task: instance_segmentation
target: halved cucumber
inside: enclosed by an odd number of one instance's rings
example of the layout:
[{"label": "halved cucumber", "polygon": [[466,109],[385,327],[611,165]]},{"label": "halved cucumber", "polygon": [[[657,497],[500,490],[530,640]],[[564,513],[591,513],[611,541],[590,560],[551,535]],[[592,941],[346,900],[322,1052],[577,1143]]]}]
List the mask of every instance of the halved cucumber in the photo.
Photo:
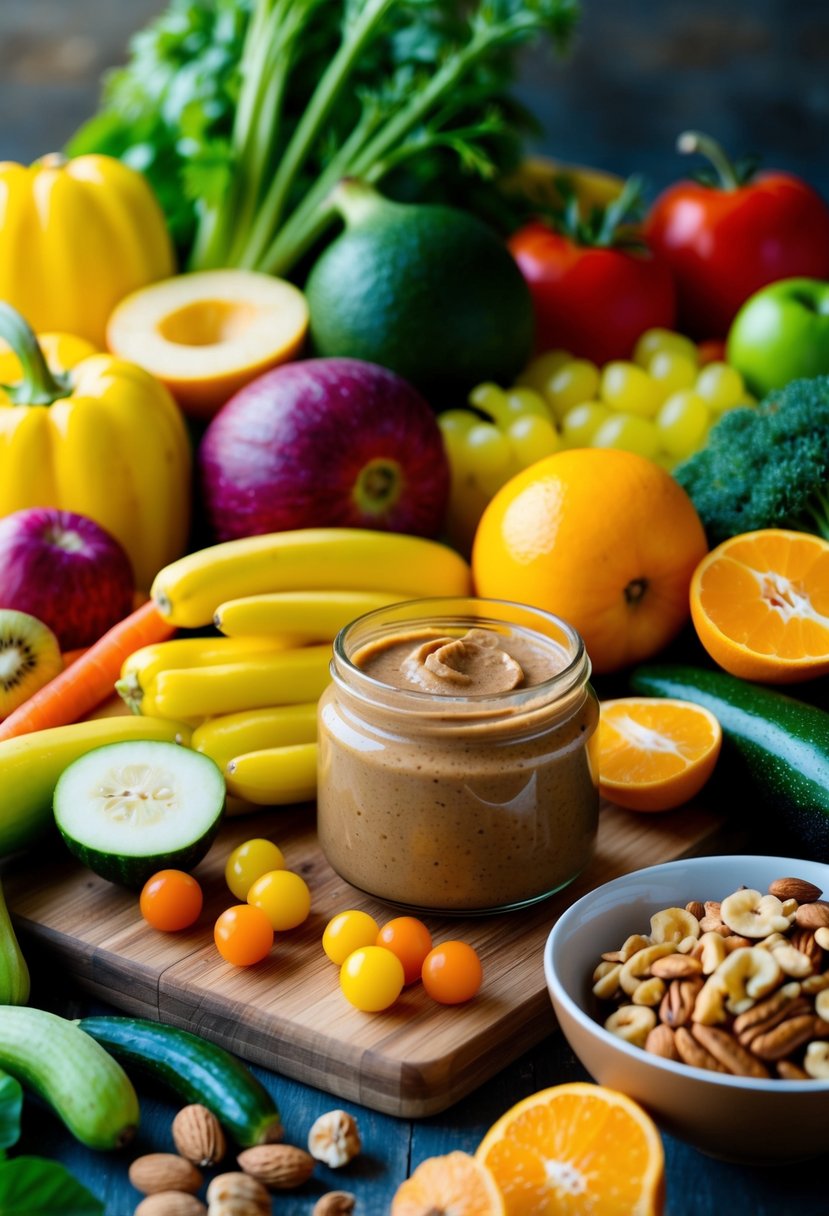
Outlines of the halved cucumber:
[{"label": "halved cucumber", "polygon": [[81,756],[66,768],[56,784],[53,804],[56,824],[71,854],[105,879],[138,889],[156,871],[167,868],[190,869],[206,854],[220,826],[226,795],[224,779],[217,765],[205,755],[164,741],[126,741],[103,746]]}]

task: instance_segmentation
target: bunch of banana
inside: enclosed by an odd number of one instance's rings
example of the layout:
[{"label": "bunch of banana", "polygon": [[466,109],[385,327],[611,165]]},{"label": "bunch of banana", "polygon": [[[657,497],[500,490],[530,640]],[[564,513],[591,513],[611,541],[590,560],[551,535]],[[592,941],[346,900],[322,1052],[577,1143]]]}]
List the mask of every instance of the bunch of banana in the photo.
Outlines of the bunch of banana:
[{"label": "bunch of banana", "polygon": [[159,571],[150,593],[167,621],[186,630],[213,625],[223,636],[178,637],[137,651],[124,664],[117,690],[136,713],[187,723],[193,727],[192,746],[212,757],[223,770],[229,792],[250,805],[280,805],[313,799],[316,792],[316,702],[328,683],[332,641],[341,628],[364,613],[403,600],[422,597],[469,595],[471,584],[469,566],[457,553],[441,544],[414,536],[333,527],[281,532],[227,542],[189,554]]}]

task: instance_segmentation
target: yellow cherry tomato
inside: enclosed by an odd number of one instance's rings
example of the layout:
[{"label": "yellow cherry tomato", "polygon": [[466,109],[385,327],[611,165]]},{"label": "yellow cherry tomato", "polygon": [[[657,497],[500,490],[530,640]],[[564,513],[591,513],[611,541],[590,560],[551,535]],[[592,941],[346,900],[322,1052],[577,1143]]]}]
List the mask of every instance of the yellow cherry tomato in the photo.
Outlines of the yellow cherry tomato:
[{"label": "yellow cherry tomato", "polygon": [[283,854],[276,844],[265,838],[253,838],[242,843],[235,848],[228,857],[225,868],[225,880],[230,890],[238,899],[245,900],[253,883],[264,874],[270,871],[285,869],[285,863]]},{"label": "yellow cherry tomato", "polygon": [[249,904],[262,910],[266,915],[274,931],[286,931],[297,927],[306,920],[310,912],[311,900],[310,890],[302,877],[291,870],[270,870],[254,882],[248,893],[247,899]]},{"label": "yellow cherry tomato", "polygon": [[329,959],[337,965],[342,965],[347,957],[357,949],[369,945],[375,944],[379,930],[378,925],[374,918],[364,911],[356,909],[349,909],[335,915],[327,924],[322,937],[323,950]]},{"label": "yellow cherry tomato", "polygon": [[404,966],[391,950],[375,945],[360,948],[351,953],[342,964],[340,975],[340,986],[347,1000],[358,1009],[365,1012],[378,1012],[391,1006],[398,998],[404,985]]}]

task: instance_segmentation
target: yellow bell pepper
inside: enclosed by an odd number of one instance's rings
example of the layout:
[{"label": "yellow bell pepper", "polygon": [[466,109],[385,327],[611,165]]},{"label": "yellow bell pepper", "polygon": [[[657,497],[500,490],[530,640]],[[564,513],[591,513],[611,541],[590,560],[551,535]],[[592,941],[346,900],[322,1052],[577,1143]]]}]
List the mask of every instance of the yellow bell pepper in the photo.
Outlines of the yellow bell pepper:
[{"label": "yellow bell pepper", "polygon": [[0,296],[24,314],[37,332],[60,331],[78,334],[103,348],[106,323],[115,305],[130,292],[175,272],[173,250],[160,207],[143,175],[116,159],[98,154],[67,160],[58,154],[50,154],[28,166],[0,161]]},{"label": "yellow bell pepper", "polygon": [[90,344],[72,335],[56,334],[43,337],[48,363],[31,328],[15,310],[0,301],[0,342],[7,344],[5,354],[0,348],[0,516],[28,507],[60,507],[92,518],[120,541],[132,561],[137,587],[148,589],[156,572],[184,552],[189,528],[191,465],[191,450],[182,414],[165,387],[140,367],[106,354],[94,353]]}]

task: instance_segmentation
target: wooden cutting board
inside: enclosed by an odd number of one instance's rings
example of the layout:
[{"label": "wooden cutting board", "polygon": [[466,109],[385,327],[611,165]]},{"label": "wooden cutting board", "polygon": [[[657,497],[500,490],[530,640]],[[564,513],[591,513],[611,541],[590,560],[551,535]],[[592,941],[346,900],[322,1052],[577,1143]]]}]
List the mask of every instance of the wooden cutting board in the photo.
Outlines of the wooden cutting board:
[{"label": "wooden cutting board", "polygon": [[[478,996],[466,1006],[448,1007],[435,1004],[418,984],[406,989],[391,1011],[369,1015],[351,1008],[338,988],[338,970],[321,951],[321,935],[330,916],[349,907],[363,907],[383,923],[396,913],[345,884],[328,866],[316,842],[313,806],[228,819],[210,853],[195,872],[204,887],[205,909],[195,928],[175,935],[156,932],[139,917],[137,897],[112,885],[65,857],[6,870],[2,884],[25,950],[28,940],[62,964],[83,987],[122,1011],[187,1027],[221,1044],[242,1057],[341,1097],[392,1115],[415,1118],[443,1110],[495,1074],[556,1027],[544,980],[542,961],[544,942],[558,914],[587,890],[625,872],[688,854],[711,851],[722,820],[708,810],[689,808],[663,815],[636,815],[608,806],[603,807],[596,853],[588,871],[566,891],[531,910],[484,918],[425,918],[436,942],[460,937],[480,951],[485,980]],[[301,928],[278,936],[270,958],[251,968],[235,969],[221,960],[211,938],[215,917],[234,901],[223,881],[224,863],[232,847],[251,836],[268,836],[282,847],[288,867],[302,873],[312,890],[312,914]]]}]

